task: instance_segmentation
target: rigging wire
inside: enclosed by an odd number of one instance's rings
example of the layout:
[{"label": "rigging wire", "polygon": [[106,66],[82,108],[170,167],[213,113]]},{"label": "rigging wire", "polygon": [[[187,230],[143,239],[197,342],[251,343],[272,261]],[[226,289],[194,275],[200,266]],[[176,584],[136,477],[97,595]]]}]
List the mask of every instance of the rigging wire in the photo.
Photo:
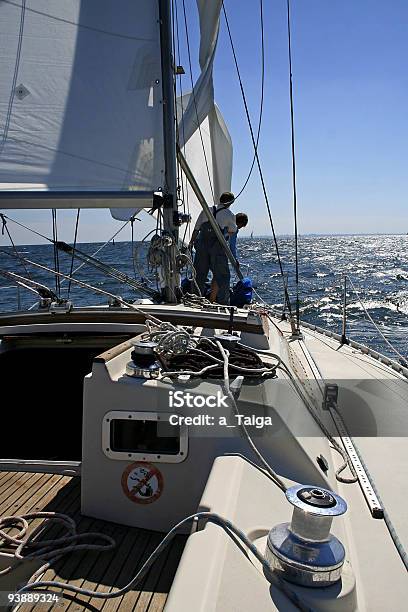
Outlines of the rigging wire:
[{"label": "rigging wire", "polygon": [[71,287],[71,281],[73,273],[73,269],[75,256],[75,252],[77,241],[78,230],[79,224],[80,208],[78,208],[77,211],[75,227],[74,236],[73,248],[71,260],[70,270],[69,275],[70,279],[68,285],[67,295],[67,299],[69,299]]},{"label": "rigging wire", "polygon": [[[10,232],[7,226],[7,222],[5,216],[5,215],[0,213],[0,218],[2,222],[2,232],[3,236],[5,231],[6,232],[8,236],[14,251],[18,256],[19,254],[17,248],[14,242]],[[31,279],[31,275],[28,269],[23,261],[21,261],[21,263],[28,277]]]},{"label": "rigging wire", "polygon": [[297,329],[299,332],[300,322],[300,310],[299,287],[299,271],[298,248],[298,233],[297,210],[296,168],[295,145],[294,109],[293,94],[292,61],[291,32],[290,0],[287,0],[287,23],[288,45],[289,77],[290,107],[291,129],[291,145],[292,167],[293,210],[294,218],[295,261],[295,272],[296,294],[296,323]]},{"label": "rigging wire", "polygon": [[[145,311],[134,304],[123,299],[121,297],[110,292],[99,288],[77,279],[72,278],[72,282],[84,288],[96,293],[107,296],[113,299],[132,310],[137,311],[145,317],[145,320],[149,320],[158,325],[162,325],[162,321],[153,315]],[[30,265],[64,279],[69,280],[69,276],[61,272],[58,272],[49,267],[35,262],[24,257],[25,262]],[[14,254],[0,248],[0,252],[14,258],[19,258]]]},{"label": "rigging wire", "polygon": [[285,299],[291,319],[292,317],[292,309],[288,291],[284,279],[284,272],[272,215],[270,204],[258,151],[256,147],[256,141],[251,120],[245,92],[242,80],[237,57],[225,6],[224,1],[222,6],[233,56],[235,67],[236,69],[246,116],[249,128],[255,156],[261,182],[262,189],[266,206],[270,224],[279,266],[281,276],[283,281]]},{"label": "rigging wire", "polygon": [[[56,272],[59,272],[59,253],[56,244],[58,241],[57,217],[56,208],[52,208],[52,228],[53,236],[54,258],[54,267]],[[57,275],[55,278],[56,292],[59,298],[61,295],[60,279]]]},{"label": "rigging wire", "polygon": [[140,282],[110,265],[106,264],[76,248],[75,249],[66,243],[59,240],[56,244],[58,249],[67,254],[74,254],[79,260],[84,262],[90,266],[95,268],[100,271],[108,277],[112,278],[121,283],[129,286],[133,289],[143,294],[144,293],[152,297],[157,297],[156,293],[153,289],[149,288],[143,280]]},{"label": "rigging wire", "polygon": [[[4,214],[1,214],[4,218],[13,223],[42,238],[48,242],[53,243],[52,239],[29,227],[15,220]],[[123,231],[130,221],[129,219],[104,243],[97,249],[92,253],[91,257],[94,257],[101,251],[111,242],[115,239],[117,235]],[[62,277],[60,281],[61,286],[66,280],[74,282],[73,277],[82,267],[86,265],[86,262],[84,261],[76,268],[73,271],[69,276]],[[18,258],[24,261],[20,254],[18,254]],[[35,303],[28,309],[30,310],[37,304]],[[142,242],[149,236],[151,232],[149,232],[149,234],[144,238]]]},{"label": "rigging wire", "polygon": [[[258,151],[262,123],[264,100],[265,69],[265,59],[264,36],[264,28],[263,5],[263,0],[260,0],[260,15],[261,37],[261,97],[259,115],[257,132],[256,141],[255,151]],[[249,172],[245,181],[235,198],[236,201],[245,190],[252,175],[256,160],[255,152],[253,158],[250,168]]]},{"label": "rigging wire", "polygon": [[2,212],[2,217],[21,227],[34,234],[44,239],[48,242],[52,243],[53,241],[52,239],[29,227],[11,218],[3,213]]},{"label": "rigging wire", "polygon": [[[93,253],[92,253],[91,257],[94,257],[111,242],[115,239],[118,234],[127,226],[130,221],[130,219],[129,218],[122,226],[104,243]],[[83,262],[74,270],[71,276],[71,279],[85,264],[86,266],[86,262]],[[66,279],[62,278],[61,283],[62,284]],[[50,239],[46,239],[49,240],[52,242]]]}]

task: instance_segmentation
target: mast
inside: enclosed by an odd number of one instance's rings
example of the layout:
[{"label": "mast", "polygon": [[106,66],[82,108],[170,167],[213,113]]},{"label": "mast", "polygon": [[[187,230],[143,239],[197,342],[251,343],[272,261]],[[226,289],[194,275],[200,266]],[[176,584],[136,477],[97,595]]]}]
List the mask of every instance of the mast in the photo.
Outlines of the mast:
[{"label": "mast", "polygon": [[174,224],[177,210],[177,188],[176,155],[175,111],[174,92],[174,78],[170,0],[159,0],[160,35],[162,68],[163,116],[165,175],[163,206],[162,210],[163,214],[164,232],[172,237],[172,244],[166,250],[168,255],[165,262],[165,287],[164,291],[166,302],[176,303],[179,285],[179,276],[176,265],[176,260],[178,237],[178,227]]}]

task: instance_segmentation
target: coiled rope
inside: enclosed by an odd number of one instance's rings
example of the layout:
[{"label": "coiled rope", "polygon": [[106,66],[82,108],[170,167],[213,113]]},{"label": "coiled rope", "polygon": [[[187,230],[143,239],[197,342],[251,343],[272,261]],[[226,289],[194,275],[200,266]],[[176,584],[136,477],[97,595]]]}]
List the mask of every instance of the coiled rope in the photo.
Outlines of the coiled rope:
[{"label": "coiled rope", "polygon": [[247,555],[246,551],[242,548],[236,538],[253,554],[267,574],[268,581],[285,594],[295,607],[303,612],[313,612],[313,608],[303,602],[295,590],[275,573],[271,569],[265,558],[249,538],[231,522],[218,514],[209,512],[199,512],[183,519],[171,529],[152,553],[132,580],[125,586],[117,591],[107,592],[94,591],[59,581],[39,581],[27,584],[18,591],[19,594],[29,591],[42,589],[57,588],[62,590],[61,596],[65,595],[64,591],[105,600],[116,598],[125,594],[138,584],[161,554],[174,538],[178,530],[189,522],[203,520],[221,527],[232,540],[242,553]]},{"label": "coiled rope", "polygon": [[[28,584],[34,583],[50,566],[55,561],[68,553],[83,550],[105,551],[112,550],[116,545],[115,541],[109,536],[101,533],[93,532],[78,533],[73,519],[65,514],[50,512],[34,512],[18,516],[10,516],[0,517],[0,540],[15,548],[14,553],[14,558],[20,561],[30,559],[40,559],[46,561],[30,578]],[[56,523],[62,526],[67,533],[63,536],[57,538],[42,540],[34,540],[37,530],[27,535],[30,520],[46,519],[45,527],[49,527],[52,524]],[[5,529],[19,529],[18,534],[13,536],[6,533]],[[0,576],[7,574],[13,569],[12,565],[0,571]],[[92,543],[92,540],[101,540],[101,544]]]}]

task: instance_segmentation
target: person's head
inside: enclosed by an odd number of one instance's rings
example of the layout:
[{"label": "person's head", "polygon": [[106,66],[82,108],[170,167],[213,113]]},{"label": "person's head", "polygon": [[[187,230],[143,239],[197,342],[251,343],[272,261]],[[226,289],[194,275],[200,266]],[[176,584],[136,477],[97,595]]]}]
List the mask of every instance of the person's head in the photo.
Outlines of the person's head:
[{"label": "person's head", "polygon": [[220,199],[220,204],[224,206],[224,207],[228,207],[234,203],[235,197],[233,193],[231,192],[225,192],[221,194]]},{"label": "person's head", "polygon": [[235,219],[238,229],[242,229],[242,228],[247,226],[248,222],[248,217],[246,213],[243,213],[241,212],[236,214]]}]

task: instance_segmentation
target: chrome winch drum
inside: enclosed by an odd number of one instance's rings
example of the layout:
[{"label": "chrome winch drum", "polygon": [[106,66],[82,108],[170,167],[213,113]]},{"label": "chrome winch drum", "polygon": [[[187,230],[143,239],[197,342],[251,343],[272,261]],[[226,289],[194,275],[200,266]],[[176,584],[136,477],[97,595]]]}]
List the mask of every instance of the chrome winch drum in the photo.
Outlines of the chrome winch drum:
[{"label": "chrome winch drum", "polygon": [[340,579],[345,553],[344,547],[338,539],[329,532],[333,518],[346,512],[347,508],[346,502],[334,492],[318,487],[298,485],[287,489],[286,494],[287,499],[294,507],[291,523],[283,523],[272,528],[268,536],[265,557],[272,570],[280,574],[282,578],[302,586],[313,587],[324,587],[332,585]]},{"label": "chrome winch drum", "polygon": [[130,341],[133,347],[133,350],[131,354],[132,361],[128,362],[126,366],[126,374],[133,377],[150,379],[159,377],[161,370],[161,366],[156,357],[155,350],[157,343],[149,340],[134,339]]}]

